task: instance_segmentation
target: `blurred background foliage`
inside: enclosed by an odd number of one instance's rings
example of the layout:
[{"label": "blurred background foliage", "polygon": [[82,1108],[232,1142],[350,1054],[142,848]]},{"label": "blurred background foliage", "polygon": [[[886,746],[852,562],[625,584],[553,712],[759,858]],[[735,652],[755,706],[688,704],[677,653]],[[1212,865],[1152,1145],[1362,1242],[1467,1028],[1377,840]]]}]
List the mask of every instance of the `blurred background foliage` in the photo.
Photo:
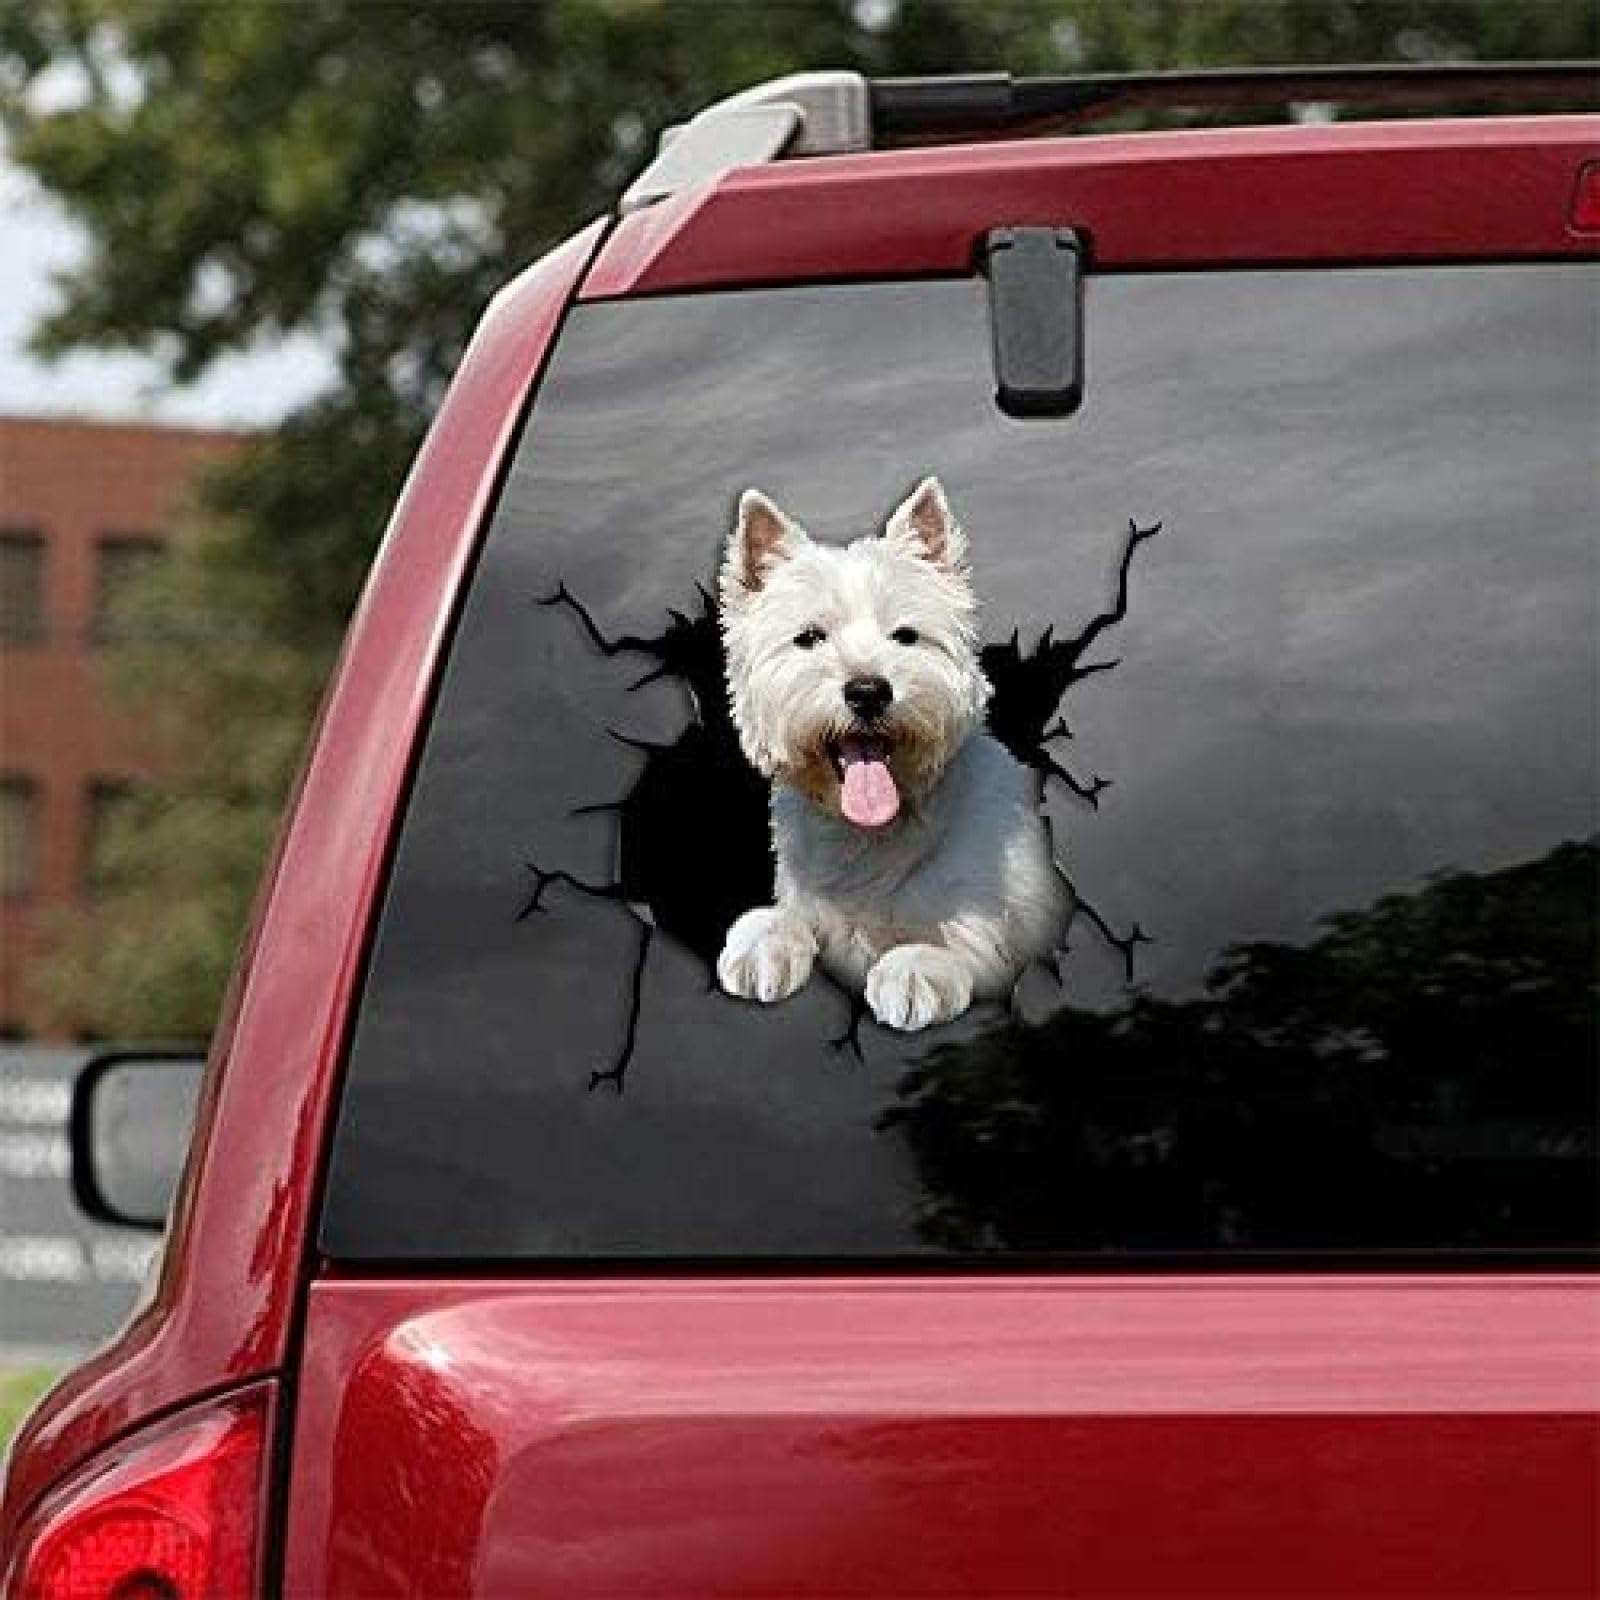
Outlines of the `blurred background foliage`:
[{"label": "blurred background foliage", "polygon": [[[91,248],[35,337],[40,352],[129,349],[156,353],[180,385],[233,351],[310,330],[336,354],[336,381],[205,482],[182,553],[147,588],[144,624],[113,660],[118,690],[167,759],[172,777],[129,798],[110,840],[97,911],[69,934],[50,980],[62,1012],[101,1036],[205,1036],[319,691],[409,461],[487,298],[513,274],[611,202],[648,157],[658,130],[728,92],[785,71],[828,64],[884,74],[967,70],[1098,71],[1254,63],[1584,56],[1596,52],[1593,0],[529,0],[405,3],[152,0],[0,0],[0,113],[10,155],[85,227]],[[47,72],[71,95],[31,93]]]}]

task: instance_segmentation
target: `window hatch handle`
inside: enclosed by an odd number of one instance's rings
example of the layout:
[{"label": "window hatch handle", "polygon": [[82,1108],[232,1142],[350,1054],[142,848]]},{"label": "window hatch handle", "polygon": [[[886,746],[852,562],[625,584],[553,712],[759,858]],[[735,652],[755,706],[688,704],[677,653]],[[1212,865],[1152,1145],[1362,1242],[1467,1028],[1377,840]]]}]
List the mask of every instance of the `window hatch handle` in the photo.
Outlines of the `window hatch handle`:
[{"label": "window hatch handle", "polygon": [[1084,390],[1083,239],[1069,228],[1025,226],[994,229],[986,235],[984,257],[988,272],[997,404],[1007,415],[1019,418],[1070,416],[1081,405]]}]

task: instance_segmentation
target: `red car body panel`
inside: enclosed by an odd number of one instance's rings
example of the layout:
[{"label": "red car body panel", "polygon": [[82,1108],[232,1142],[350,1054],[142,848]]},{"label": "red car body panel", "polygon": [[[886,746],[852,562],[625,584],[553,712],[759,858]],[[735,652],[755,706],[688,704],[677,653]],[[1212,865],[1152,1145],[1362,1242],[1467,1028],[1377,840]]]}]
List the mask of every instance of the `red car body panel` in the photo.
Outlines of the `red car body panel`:
[{"label": "red car body panel", "polygon": [[596,222],[499,295],[480,328],[402,493],[335,672],[212,1051],[191,1160],[179,1193],[161,1280],[153,1299],[111,1345],[72,1375],[18,1438],[0,1524],[0,1545],[27,1504],[78,1461],[133,1425],[207,1392],[282,1368],[304,1289],[327,1113],[389,842],[457,592],[531,389],[578,278],[604,230]]},{"label": "red car body panel", "polygon": [[195,1399],[276,1373],[286,1379],[286,1586],[293,1594],[495,1592],[562,1594],[1170,1593],[1575,1594],[1593,1573],[1600,1282],[1575,1276],[585,1280],[317,1277],[316,1202],[345,1041],[387,861],[444,643],[525,404],[571,300],[712,286],[968,270],[981,234],[999,223],[1068,222],[1089,230],[1099,266],[1550,258],[1594,250],[1567,222],[1578,170],[1600,145],[1595,118],[1549,118],[1126,136],[830,158],[737,173],[605,228],[598,222],[519,279],[490,309],[413,470],[348,638],[213,1049],[196,1141],[157,1292],[117,1340],[54,1393],[19,1439],[0,1511],[0,1546],[39,1497],[110,1440]]},{"label": "red car body panel", "polygon": [[1596,154],[1600,125],[1594,117],[1568,116],[1469,122],[1360,124],[1117,136],[829,158],[741,170],[628,217],[610,238],[580,292],[585,299],[726,285],[971,270],[982,235],[995,225],[1071,225],[1089,233],[1097,267],[1111,269],[1309,262],[1325,265],[1388,261],[1537,258],[1593,254],[1594,242],[1570,226],[1578,170]]},{"label": "red car body panel", "polygon": [[1583,1594],[1597,1566],[1592,1508],[1600,1496],[1600,1295],[1579,1278],[974,1278],[424,1283],[324,1280],[312,1290],[288,1526],[286,1592],[294,1596],[471,1594],[647,1597],[965,1595],[1482,1596]]}]

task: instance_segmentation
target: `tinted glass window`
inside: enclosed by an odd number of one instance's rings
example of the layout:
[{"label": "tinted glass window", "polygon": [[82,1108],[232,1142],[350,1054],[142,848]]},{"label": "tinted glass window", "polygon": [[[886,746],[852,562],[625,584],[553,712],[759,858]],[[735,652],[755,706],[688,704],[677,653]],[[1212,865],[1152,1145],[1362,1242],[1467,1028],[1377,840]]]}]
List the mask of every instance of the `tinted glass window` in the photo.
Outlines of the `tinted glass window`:
[{"label": "tinted glass window", "polygon": [[[353,1044],[323,1233],[345,1257],[853,1256],[933,1252],[1440,1251],[1585,1245],[1595,1236],[1596,529],[1594,272],[1555,266],[1111,277],[1088,287],[1088,398],[1069,421],[1011,421],[993,406],[987,297],[977,281],[835,286],[585,305],[572,316],[508,480],[459,626],[402,836]],[[1005,865],[978,807],[1021,777],[1037,784],[1073,909],[1005,1004],[986,1000],[917,1033],[880,1024],[820,971],[779,1005],[729,997],[715,978],[730,922],[773,897],[766,785],[735,741],[711,600],[739,495],[753,485],[824,543],[870,534],[932,472],[968,535],[995,761],[948,805],[965,854],[936,862],[986,904]],[[893,580],[852,666],[839,594],[756,620],[776,664],[739,713],[782,718],[811,664],[955,703],[967,683],[938,589]],[[807,839],[806,869],[860,885],[855,858],[924,816],[924,798],[870,736],[817,757],[818,803],[863,814]],[[766,599],[788,531],[757,506],[746,598]],[[901,533],[938,546],[948,531],[925,505]],[[1033,841],[1035,802],[1005,815]],[[880,668],[893,648],[943,653]]]}]

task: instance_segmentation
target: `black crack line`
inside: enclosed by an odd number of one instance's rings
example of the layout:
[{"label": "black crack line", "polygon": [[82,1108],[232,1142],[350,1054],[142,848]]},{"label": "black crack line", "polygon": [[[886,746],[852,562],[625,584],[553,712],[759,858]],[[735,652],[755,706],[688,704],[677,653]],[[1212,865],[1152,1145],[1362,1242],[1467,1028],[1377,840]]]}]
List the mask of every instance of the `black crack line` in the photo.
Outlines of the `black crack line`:
[{"label": "black crack line", "polygon": [[514,920],[519,923],[534,914],[544,914],[548,909],[543,903],[543,897],[547,889],[554,884],[561,883],[589,897],[617,902],[626,901],[621,883],[597,884],[587,883],[563,869],[546,870],[527,860],[523,867],[533,876],[534,883],[529,897]]},{"label": "black crack line", "polygon": [[[1092,773],[1083,780],[1044,748],[1053,739],[1071,740],[1074,735],[1059,710],[1060,701],[1074,686],[1088,678],[1115,669],[1118,659],[1084,663],[1083,658],[1106,631],[1123,621],[1128,613],[1132,562],[1139,545],[1157,536],[1163,525],[1159,521],[1143,528],[1130,518],[1127,538],[1118,557],[1115,590],[1111,604],[1091,618],[1075,635],[1057,641],[1052,623],[1044,628],[1027,659],[1027,665],[1049,663],[1057,707],[1056,718],[1021,750],[1013,750],[1048,781],[1053,778],[1093,809],[1099,810],[1099,798],[1112,782]],[[1013,630],[1008,667],[1013,671],[1023,665],[1018,632]]]},{"label": "black crack line", "polygon": [[864,1061],[864,1056],[860,1036],[861,1026],[872,1014],[863,992],[859,994],[840,986],[849,1006],[849,1014],[845,1030],[840,1035],[830,1038],[827,1042],[830,1049],[837,1055],[848,1049],[858,1062]]},{"label": "black crack line", "polygon": [[[614,640],[608,639],[602,632],[587,607],[569,591],[563,579],[553,593],[535,601],[542,606],[566,605],[574,613],[593,644],[604,656],[611,657],[624,653],[655,654],[657,641],[638,635],[624,635]],[[640,680],[641,684],[660,673],[653,673]]]},{"label": "black crack line", "polygon": [[624,1040],[620,1053],[609,1070],[591,1070],[588,1085],[590,1093],[608,1082],[619,1097],[624,1091],[626,1075],[635,1051],[642,1004],[642,997],[645,969],[655,931],[654,924],[640,917],[637,921],[639,935],[631,979],[630,1003]]},{"label": "black crack line", "polygon": [[1125,985],[1133,985],[1136,975],[1136,952],[1139,945],[1155,942],[1135,921],[1127,935],[1118,935],[1104,916],[1079,890],[1055,853],[1054,830],[1049,817],[1043,817],[1051,865],[1072,897],[1072,904],[1058,942],[1047,956],[1038,958],[1040,964],[1053,974],[1059,987],[1064,987],[1063,964],[1071,950],[1071,932],[1080,915],[1086,917],[1108,947],[1117,953],[1123,964]]},{"label": "black crack line", "polygon": [[1120,665],[1120,657],[1107,661],[1103,661],[1074,666],[1072,682],[1076,683],[1094,675],[1113,670]]},{"label": "black crack line", "polygon": [[[630,985],[630,1003],[623,1046],[609,1070],[592,1070],[588,1086],[591,1093],[607,1082],[619,1096],[624,1092],[627,1071],[635,1052],[641,1014],[644,974],[655,931],[654,923],[632,906],[621,883],[591,884],[562,869],[545,870],[528,861],[524,866],[535,878],[531,894],[515,920],[546,911],[544,895],[552,885],[563,884],[593,898],[627,905],[639,932]],[[537,602],[544,606],[564,606],[573,612],[591,643],[607,658],[629,652],[656,657],[658,663],[629,686],[634,691],[662,678],[679,676],[669,659],[663,659],[663,639],[630,634],[608,639],[587,607],[560,580],[555,591]],[[648,758],[673,747],[641,739],[608,727],[607,736]],[[630,800],[626,797],[574,807],[569,814],[574,816],[624,812]],[[686,614],[669,608],[673,625],[685,630],[693,626]],[[708,606],[709,595],[702,585],[696,588]]]},{"label": "black crack line", "polygon": [[[1086,677],[1111,670],[1118,664],[1116,660],[1082,664],[1082,657],[1106,631],[1125,620],[1128,613],[1131,565],[1138,547],[1162,532],[1160,520],[1144,528],[1129,518],[1127,538],[1118,562],[1116,589],[1112,604],[1093,618],[1066,645],[1072,673],[1062,692]],[[1096,906],[1082,895],[1057,863],[1057,869],[1073,891],[1074,903],[1060,947],[1051,962],[1060,982],[1059,958],[1067,953],[1065,939],[1080,914],[1088,919],[1109,948],[1120,956],[1127,985],[1135,981],[1137,947],[1154,941],[1135,921],[1126,935],[1118,935]],[[1041,751],[1044,772],[1056,777],[1098,810],[1098,797],[1109,785],[1109,781],[1092,776],[1087,784],[1079,782],[1046,752]],[[1044,734],[1041,743],[1058,736],[1072,738],[1063,718],[1059,718]]]},{"label": "black crack line", "polygon": [[[591,1092],[608,1082],[619,1096],[623,1092],[627,1071],[635,1051],[642,1004],[642,994],[645,968],[655,931],[653,923],[634,912],[630,912],[639,934],[630,983],[630,1004],[622,1049],[609,1069],[591,1071],[588,1087]],[[530,897],[517,916],[518,923],[534,913],[543,914],[549,909],[543,904],[543,895],[552,885],[562,884],[592,898],[626,904],[627,899],[621,883],[591,884],[562,869],[545,870],[530,862],[524,862],[526,870],[533,875],[534,884]]]},{"label": "black crack line", "polygon": [[[1127,619],[1132,561],[1139,546],[1160,534],[1163,524],[1158,521],[1142,529],[1134,519],[1129,519],[1127,539],[1118,561],[1116,589],[1112,604],[1094,617],[1075,635],[1064,642],[1071,673],[1063,692],[1090,676],[1112,670],[1120,663],[1116,660],[1082,664],[1082,658],[1103,633]],[[1058,716],[1056,722],[1041,735],[1040,769],[1048,777],[1053,776],[1097,811],[1100,797],[1113,781],[1091,773],[1087,780],[1080,780],[1041,747],[1055,737],[1073,738],[1064,718]],[[1048,627],[1040,642],[1040,650],[1048,645],[1051,631]]]},{"label": "black crack line", "polygon": [[1107,670],[1116,663],[1104,663],[1081,667],[1075,665],[1098,638],[1108,629],[1122,622],[1128,614],[1130,569],[1133,557],[1139,545],[1155,537],[1161,532],[1163,524],[1158,521],[1142,529],[1131,517],[1128,524],[1128,537],[1119,560],[1116,592],[1113,604],[1093,618],[1067,643],[1076,675],[1080,677],[1093,672]]},{"label": "black crack line", "polygon": [[1073,886],[1074,904],[1067,923],[1067,933],[1081,913],[1089,920],[1109,948],[1119,953],[1124,969],[1124,982],[1130,986],[1134,983],[1136,974],[1136,952],[1139,945],[1154,943],[1153,938],[1135,921],[1126,935],[1118,935],[1097,908]]},{"label": "black crack line", "polygon": [[608,726],[604,730],[614,741],[647,757],[669,751],[674,745],[670,742],[654,742],[635,736],[627,734]]},{"label": "black crack line", "polygon": [[629,685],[629,691],[633,692],[643,688],[650,684],[676,675],[668,663],[664,662],[647,671]]},{"label": "black crack line", "polygon": [[1112,781],[1092,773],[1087,780],[1080,780],[1047,752],[1041,751],[1036,766],[1046,779],[1054,778],[1060,781],[1074,794],[1085,801],[1095,810],[1099,810],[1099,796],[1112,785]]}]

